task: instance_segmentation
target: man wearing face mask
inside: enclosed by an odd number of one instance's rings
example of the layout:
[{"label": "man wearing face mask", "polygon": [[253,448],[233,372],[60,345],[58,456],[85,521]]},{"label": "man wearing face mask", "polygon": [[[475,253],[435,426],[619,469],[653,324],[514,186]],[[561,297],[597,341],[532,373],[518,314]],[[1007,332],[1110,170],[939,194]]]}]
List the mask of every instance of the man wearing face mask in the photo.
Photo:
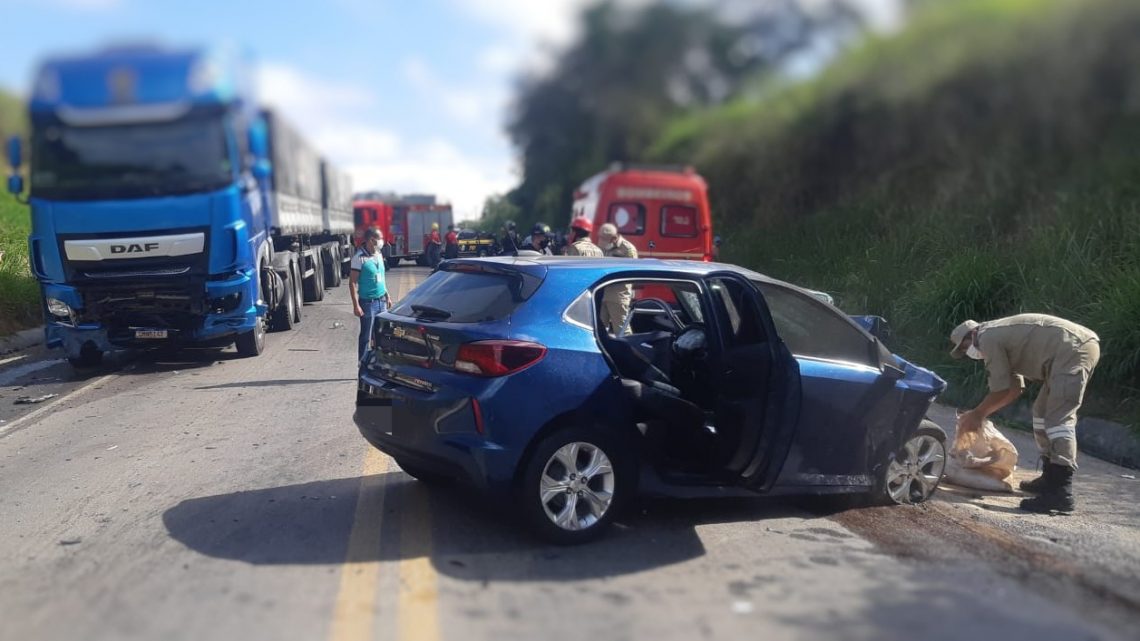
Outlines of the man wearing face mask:
[{"label": "man wearing face mask", "polygon": [[1021,489],[1039,496],[1021,501],[1021,509],[1037,513],[1072,512],[1074,508],[1072,481],[1077,452],[1076,437],[1077,412],[1083,400],[1086,387],[1100,357],[1099,338],[1092,330],[1067,320],[1043,314],[1022,314],[979,324],[971,319],[952,330],[951,341],[955,346],[951,354],[955,358],[966,356],[976,360],[984,360],[988,375],[989,393],[977,407],[962,415],[959,420],[960,430],[979,431],[984,420],[999,410],[1013,403],[1023,392],[1026,379],[1042,381],[1042,389],[1033,406],[1034,436],[1042,458],[1043,472],[1039,478],[1020,483]]},{"label": "man wearing face mask", "polygon": [[383,235],[377,228],[370,228],[365,233],[363,243],[351,259],[350,267],[349,290],[355,316],[360,317],[360,329],[358,339],[358,362],[362,359],[369,344],[374,323],[376,316],[385,311],[389,303],[389,296],[386,288],[384,259],[381,250],[383,246]]}]

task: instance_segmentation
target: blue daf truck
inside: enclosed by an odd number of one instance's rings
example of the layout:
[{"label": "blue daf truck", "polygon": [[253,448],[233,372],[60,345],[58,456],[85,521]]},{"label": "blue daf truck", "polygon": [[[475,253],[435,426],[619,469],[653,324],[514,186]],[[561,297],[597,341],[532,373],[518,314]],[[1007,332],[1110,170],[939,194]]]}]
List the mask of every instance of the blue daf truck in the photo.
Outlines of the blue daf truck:
[{"label": "blue daf truck", "polygon": [[[347,274],[353,228],[352,188],[347,176],[319,156],[280,115],[259,107],[254,96],[246,63],[221,51],[132,47],[46,60],[38,70],[29,103],[28,198],[31,214],[30,267],[42,288],[47,346],[63,349],[75,367],[96,366],[107,350],[165,345],[222,346],[233,343],[242,356],[257,356],[264,348],[266,330],[287,331],[302,320],[304,302],[318,301]],[[17,139],[9,140],[10,192],[23,194],[23,145]]]}]

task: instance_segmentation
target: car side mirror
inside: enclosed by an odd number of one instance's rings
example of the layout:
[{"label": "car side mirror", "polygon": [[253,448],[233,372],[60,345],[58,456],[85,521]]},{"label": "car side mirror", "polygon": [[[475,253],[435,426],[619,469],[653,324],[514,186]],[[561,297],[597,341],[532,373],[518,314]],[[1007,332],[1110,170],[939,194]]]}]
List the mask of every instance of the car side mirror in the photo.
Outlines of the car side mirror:
[{"label": "car side mirror", "polygon": [[260,159],[255,160],[251,168],[251,172],[254,177],[259,180],[265,180],[269,178],[271,174],[271,163],[267,160],[258,158]]}]

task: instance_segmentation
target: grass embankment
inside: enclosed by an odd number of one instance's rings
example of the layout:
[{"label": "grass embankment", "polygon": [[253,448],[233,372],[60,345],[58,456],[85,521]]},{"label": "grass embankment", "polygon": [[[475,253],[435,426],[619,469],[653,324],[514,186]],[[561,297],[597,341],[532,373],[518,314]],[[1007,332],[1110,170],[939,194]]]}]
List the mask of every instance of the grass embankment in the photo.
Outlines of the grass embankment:
[{"label": "grass embankment", "polygon": [[781,278],[834,293],[847,312],[881,314],[893,324],[896,349],[946,376],[953,383],[946,400],[970,403],[981,393],[985,376],[978,365],[949,360],[947,334],[965,318],[984,320],[1024,311],[1053,313],[1090,326],[1102,337],[1103,359],[1092,384],[1088,412],[1139,424],[1140,409],[1140,121],[1140,5],[1124,0],[962,0],[933,4],[901,34],[872,40],[810,82],[785,87],[759,101],[742,102],[675,122],[657,144],[656,159],[694,163],[710,182],[716,224],[728,241],[721,256]]},{"label": "grass embankment", "polygon": [[25,328],[37,326],[41,321],[39,286],[29,272],[27,240],[30,228],[30,220],[27,207],[17,202],[7,193],[0,196],[0,251],[4,255],[0,262],[0,337]]}]

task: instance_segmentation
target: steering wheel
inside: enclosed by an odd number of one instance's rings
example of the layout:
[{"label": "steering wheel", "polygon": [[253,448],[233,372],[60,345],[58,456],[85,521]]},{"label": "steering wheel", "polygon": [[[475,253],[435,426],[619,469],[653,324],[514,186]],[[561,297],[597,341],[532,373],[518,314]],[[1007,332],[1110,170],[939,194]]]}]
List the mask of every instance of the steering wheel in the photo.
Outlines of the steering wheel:
[{"label": "steering wheel", "polygon": [[634,301],[631,307],[631,312],[626,322],[627,325],[631,324],[635,310],[656,307],[663,311],[673,323],[674,328],[672,331],[675,333],[681,330],[684,326],[674,309],[665,301],[659,298],[645,298]]}]

